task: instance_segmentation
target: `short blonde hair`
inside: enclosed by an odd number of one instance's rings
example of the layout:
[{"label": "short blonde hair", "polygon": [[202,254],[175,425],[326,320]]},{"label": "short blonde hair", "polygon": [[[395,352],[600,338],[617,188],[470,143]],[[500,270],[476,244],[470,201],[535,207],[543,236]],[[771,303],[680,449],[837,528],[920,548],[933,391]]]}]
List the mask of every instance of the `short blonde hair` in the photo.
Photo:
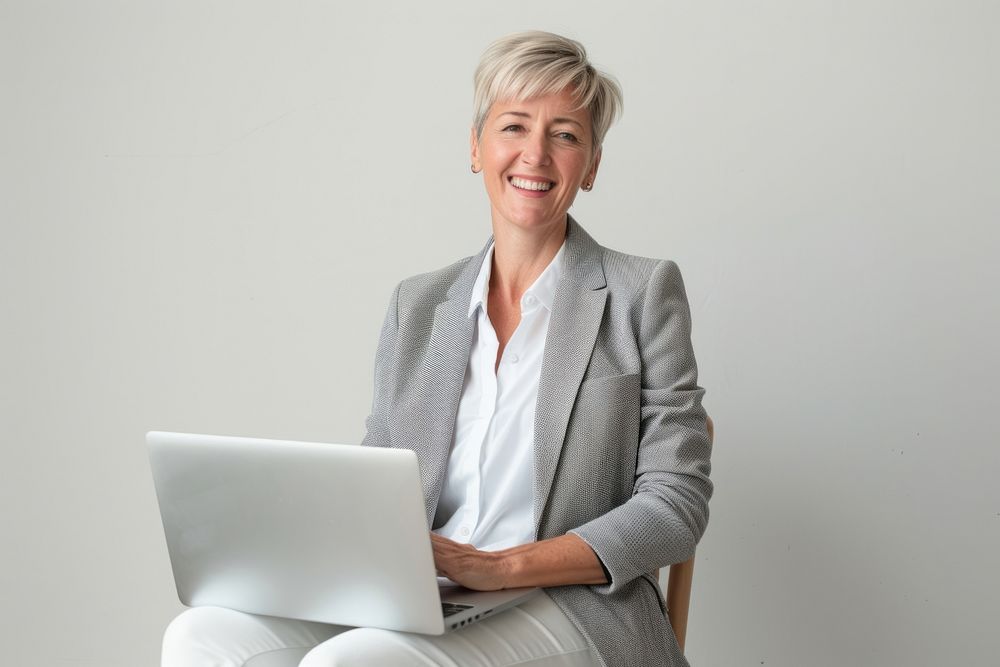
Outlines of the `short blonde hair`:
[{"label": "short blonde hair", "polygon": [[492,43],[484,53],[475,72],[474,111],[473,123],[477,136],[481,137],[487,115],[493,104],[500,100],[522,100],[537,96],[558,93],[570,86],[582,107],[589,109],[592,122],[593,148],[594,153],[600,147],[609,128],[622,112],[623,100],[620,86],[613,77],[594,68],[589,62],[583,45],[576,41],[553,33],[538,31],[528,31],[508,35]]}]

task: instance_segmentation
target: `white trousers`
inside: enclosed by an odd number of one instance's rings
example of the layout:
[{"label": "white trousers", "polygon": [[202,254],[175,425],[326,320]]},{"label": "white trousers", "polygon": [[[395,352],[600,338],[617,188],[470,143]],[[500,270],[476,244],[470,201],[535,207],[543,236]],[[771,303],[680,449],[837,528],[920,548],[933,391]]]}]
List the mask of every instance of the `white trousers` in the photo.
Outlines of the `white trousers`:
[{"label": "white trousers", "polygon": [[389,667],[406,666],[493,667],[517,665],[535,667],[590,667],[600,665],[600,660],[589,648],[586,640],[548,595],[540,594],[515,607],[490,618],[441,636],[434,636],[367,628],[354,628],[248,614],[216,607],[196,607],[183,612],[168,626],[163,639],[162,667],[318,667],[367,666]]}]

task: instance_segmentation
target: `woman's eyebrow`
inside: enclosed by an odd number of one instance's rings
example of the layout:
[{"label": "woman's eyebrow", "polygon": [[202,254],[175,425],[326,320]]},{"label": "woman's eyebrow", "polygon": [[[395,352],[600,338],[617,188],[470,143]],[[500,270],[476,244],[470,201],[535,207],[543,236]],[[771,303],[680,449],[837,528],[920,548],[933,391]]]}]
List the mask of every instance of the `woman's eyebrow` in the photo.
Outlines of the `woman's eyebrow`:
[{"label": "woman's eyebrow", "polygon": [[[552,120],[553,123],[567,123],[576,125],[582,129],[583,125],[574,119],[567,117],[557,117]],[[508,111],[499,114],[498,118],[509,115],[515,116],[521,118],[531,118],[531,115],[526,112],[514,111]]]},{"label": "woman's eyebrow", "polygon": [[508,111],[500,114],[497,118],[510,115],[515,116],[521,118],[531,118],[530,114],[525,112],[513,111]]}]

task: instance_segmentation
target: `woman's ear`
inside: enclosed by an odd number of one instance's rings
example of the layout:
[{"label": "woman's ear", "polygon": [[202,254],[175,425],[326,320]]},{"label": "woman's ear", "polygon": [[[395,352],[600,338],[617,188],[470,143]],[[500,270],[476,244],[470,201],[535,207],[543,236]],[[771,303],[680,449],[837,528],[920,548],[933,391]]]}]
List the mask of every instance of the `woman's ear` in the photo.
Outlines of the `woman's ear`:
[{"label": "woman's ear", "polygon": [[590,183],[592,188],[595,182],[602,155],[603,148],[600,146],[594,156],[590,167],[584,180],[585,183]]},{"label": "woman's ear", "polygon": [[474,125],[470,130],[470,149],[471,169],[473,173],[478,173],[481,169],[479,155],[478,136]]}]

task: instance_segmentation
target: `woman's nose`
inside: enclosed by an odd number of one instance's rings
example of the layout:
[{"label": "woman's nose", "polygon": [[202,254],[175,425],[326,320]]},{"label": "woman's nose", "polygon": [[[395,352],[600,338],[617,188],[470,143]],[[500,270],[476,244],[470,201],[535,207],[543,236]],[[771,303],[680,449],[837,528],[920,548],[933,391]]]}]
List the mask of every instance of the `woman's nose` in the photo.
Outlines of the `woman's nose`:
[{"label": "woman's nose", "polygon": [[522,160],[527,164],[540,166],[548,164],[550,158],[548,137],[543,133],[532,133],[526,138],[524,147],[522,153]]}]

